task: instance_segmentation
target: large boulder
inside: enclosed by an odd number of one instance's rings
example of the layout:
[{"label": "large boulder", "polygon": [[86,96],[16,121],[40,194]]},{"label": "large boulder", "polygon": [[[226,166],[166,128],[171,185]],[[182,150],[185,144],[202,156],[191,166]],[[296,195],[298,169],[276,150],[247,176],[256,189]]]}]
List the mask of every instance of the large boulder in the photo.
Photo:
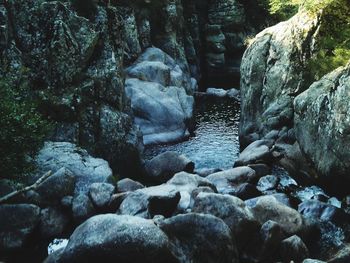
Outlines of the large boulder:
[{"label": "large boulder", "polygon": [[292,128],[293,122],[293,101],[295,97],[307,88],[306,77],[307,72],[305,69],[307,60],[310,56],[312,51],[313,40],[319,26],[318,16],[311,16],[304,12],[300,12],[289,20],[266,29],[257,35],[247,49],[243,57],[241,67],[241,102],[240,140],[243,147],[262,137],[272,130],[280,130],[284,127]]},{"label": "large boulder", "polygon": [[322,180],[328,188],[338,194],[348,192],[348,187],[350,180],[348,173],[350,166],[349,162],[350,154],[347,149],[350,144],[350,138],[348,134],[350,127],[350,121],[348,117],[350,113],[348,101],[350,97],[348,91],[350,87],[350,63],[347,67],[338,69],[325,76],[319,81],[311,85],[309,89],[304,92],[297,97],[294,102],[295,108],[295,131],[296,137],[302,150],[308,158],[313,162],[314,166]]},{"label": "large boulder", "polygon": [[126,92],[131,101],[131,106],[135,116],[135,122],[140,128],[144,136],[144,144],[163,143],[177,141],[189,136],[189,127],[193,114],[194,98],[188,94],[193,93],[194,89],[185,74],[172,58],[159,49],[153,48],[148,48],[131,67],[127,68]]},{"label": "large boulder", "polygon": [[190,214],[180,215],[158,222],[159,227],[167,234],[172,244],[172,250],[181,263],[191,262],[196,263],[234,263],[238,262],[238,255],[235,241],[232,237],[229,227],[220,219],[214,216],[192,213]]},{"label": "large boulder", "polygon": [[[82,193],[87,193],[90,185],[97,182],[104,183],[113,182],[113,173],[107,161],[90,156],[86,151],[75,145],[67,142],[46,142],[43,148],[41,149],[36,158],[36,163],[40,171],[45,172],[50,171],[55,172],[60,170],[60,172],[53,175],[54,177],[48,180],[43,186],[39,188],[39,193],[41,193],[45,196],[52,195],[60,195],[56,188],[62,187],[61,183],[67,181],[70,177],[74,176],[75,181],[75,194]],[[71,183],[64,186],[68,188],[62,190],[61,194],[69,195],[66,191],[71,188]],[[67,172],[63,173],[60,169],[63,167],[67,169],[72,173]],[[52,185],[53,189],[45,189],[50,186],[51,183],[58,183],[58,185]]]},{"label": "large boulder", "polygon": [[130,216],[121,216],[110,214],[106,214],[93,217],[78,227],[74,232],[70,238],[68,244],[61,257],[60,262],[75,263],[83,262],[91,263],[104,262],[108,263],[117,262],[134,262],[157,263],[173,263],[178,262],[171,253],[168,247],[168,238],[152,221]]},{"label": "large boulder", "polygon": [[34,232],[40,221],[40,208],[34,205],[27,204],[9,205],[0,205],[0,250],[5,252],[17,249],[23,249],[27,244],[28,240]]}]

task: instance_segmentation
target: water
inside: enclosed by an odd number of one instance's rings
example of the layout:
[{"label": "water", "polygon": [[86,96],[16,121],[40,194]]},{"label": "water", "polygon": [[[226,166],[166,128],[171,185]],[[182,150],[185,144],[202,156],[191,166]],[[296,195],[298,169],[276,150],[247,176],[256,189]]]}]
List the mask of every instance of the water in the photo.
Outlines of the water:
[{"label": "water", "polygon": [[239,103],[233,100],[226,99],[214,100],[203,99],[197,100],[196,114],[195,112],[196,126],[195,135],[188,139],[190,140],[175,144],[147,146],[145,150],[145,158],[150,159],[159,154],[166,151],[174,151],[184,155],[194,161],[197,169],[206,168],[217,168],[226,169],[231,168],[234,162],[237,158],[239,154],[239,145],[238,128],[240,112]]}]

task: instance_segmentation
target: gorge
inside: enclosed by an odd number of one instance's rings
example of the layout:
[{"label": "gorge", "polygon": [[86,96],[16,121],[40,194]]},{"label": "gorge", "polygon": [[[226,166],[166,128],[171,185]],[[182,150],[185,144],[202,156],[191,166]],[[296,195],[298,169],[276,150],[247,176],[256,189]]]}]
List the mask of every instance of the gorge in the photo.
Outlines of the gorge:
[{"label": "gorge", "polygon": [[[291,18],[279,17],[269,9],[268,0],[172,0],[98,1],[0,0],[0,42],[1,132],[0,151],[2,162],[0,170],[0,262],[60,262],[162,262],[229,263],[242,262],[350,262],[350,179],[348,171],[350,72],[350,3],[346,0],[325,0],[312,7],[305,3],[296,9]],[[65,240],[62,247],[47,254],[47,247],[55,239]],[[42,125],[49,127],[36,146],[34,136]],[[33,166],[21,173],[16,169],[26,162]],[[13,105],[25,106],[25,111],[34,113],[28,117]],[[20,148],[26,143],[33,144],[33,152]],[[16,159],[16,148],[25,157]],[[48,177],[42,183],[39,178],[45,173]],[[20,191],[26,186],[35,184],[31,189]],[[338,36],[342,45],[334,44]]]}]

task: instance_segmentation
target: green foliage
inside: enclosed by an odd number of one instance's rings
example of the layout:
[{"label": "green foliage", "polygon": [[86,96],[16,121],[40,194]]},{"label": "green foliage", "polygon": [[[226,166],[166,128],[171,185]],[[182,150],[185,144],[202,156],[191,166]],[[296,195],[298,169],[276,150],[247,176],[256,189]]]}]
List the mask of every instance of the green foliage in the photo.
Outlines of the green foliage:
[{"label": "green foliage", "polygon": [[50,129],[50,124],[37,112],[37,105],[28,93],[28,85],[24,82],[16,87],[12,86],[8,80],[2,79],[0,82],[0,157],[0,172],[1,178],[15,179],[19,180],[32,169],[31,157],[36,154],[38,150],[42,145],[45,137]]},{"label": "green foliage", "polygon": [[97,8],[96,2],[93,0],[71,0],[73,6],[79,15],[87,18],[91,18],[92,17],[96,14]]}]

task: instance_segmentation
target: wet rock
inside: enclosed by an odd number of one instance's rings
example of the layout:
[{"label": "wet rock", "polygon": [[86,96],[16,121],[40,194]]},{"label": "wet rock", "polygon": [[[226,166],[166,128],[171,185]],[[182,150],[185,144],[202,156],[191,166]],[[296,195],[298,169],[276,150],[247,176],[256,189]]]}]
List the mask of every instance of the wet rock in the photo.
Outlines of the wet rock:
[{"label": "wet rock", "polygon": [[117,212],[118,214],[125,215],[129,215],[136,216],[149,219],[156,215],[162,215],[168,217],[172,215],[175,211],[177,207],[180,200],[180,194],[176,187],[171,185],[161,185],[152,187],[140,189],[127,195],[125,199],[121,204]]},{"label": "wet rock", "polygon": [[251,208],[255,219],[259,221],[262,224],[269,220],[277,222],[287,234],[292,235],[297,233],[303,230],[304,224],[304,220],[299,212],[277,201],[276,197],[270,196],[261,196],[263,197],[258,197],[256,203]]},{"label": "wet rock", "polygon": [[193,115],[194,100],[192,96],[187,95],[193,93],[189,78],[169,55],[157,48],[148,48],[145,52],[131,67],[127,68],[126,92],[131,101],[131,106],[135,115],[135,122],[140,128],[143,134],[144,145],[152,144],[172,142],[181,140],[189,136],[188,125]]},{"label": "wet rock", "polygon": [[51,207],[41,210],[40,219],[40,229],[41,237],[45,239],[50,239],[60,237],[63,235],[70,220],[70,218],[62,211],[56,208],[52,208]]},{"label": "wet rock", "polygon": [[149,180],[154,182],[163,183],[167,181],[177,173],[183,171],[192,173],[194,169],[194,163],[186,157],[175,152],[165,152],[155,157],[146,163],[146,172],[147,170]]},{"label": "wet rock", "polygon": [[[65,142],[46,142],[44,147],[40,151],[36,158],[36,162],[40,170],[45,172],[50,170],[54,173],[63,167],[67,170],[63,170],[54,177],[54,182],[61,183],[63,179],[68,182],[72,182],[72,174],[75,178],[75,194],[82,193],[87,193],[90,185],[97,182],[106,183],[113,181],[113,174],[111,169],[105,160],[94,158],[87,153],[88,152],[73,144]],[[55,190],[57,187],[57,195],[59,188],[63,186],[60,184],[54,186]],[[67,195],[65,188],[62,192]],[[67,185],[68,190],[72,183]],[[44,191],[49,191],[49,189],[41,190]],[[71,173],[67,172],[68,169]]]},{"label": "wet rock", "polygon": [[83,194],[78,194],[80,195],[75,196],[73,200],[72,207],[72,211],[75,222],[80,223],[85,220],[94,215],[95,214],[95,210],[93,205],[91,201],[87,195]]},{"label": "wet rock", "polygon": [[224,195],[211,193],[199,193],[196,198],[192,210],[193,212],[198,213],[210,214],[220,218],[229,226],[237,242],[237,246],[241,248],[251,239],[253,234],[258,231],[259,223],[254,219],[253,214],[243,201],[236,197],[228,195]]},{"label": "wet rock", "polygon": [[120,193],[127,192],[132,192],[137,190],[140,189],[145,188],[143,187],[145,186],[138,182],[128,178],[124,178],[126,179],[119,180],[116,187],[118,192]]},{"label": "wet rock", "polygon": [[49,204],[54,204],[60,201],[64,196],[70,196],[74,194],[75,183],[76,177],[71,171],[64,167],[63,167],[57,171],[53,174],[38,187],[36,191],[40,196],[41,202]]},{"label": "wet rock", "polygon": [[105,183],[94,183],[90,185],[89,192],[89,196],[93,204],[94,204],[96,208],[103,209],[108,205],[111,199],[112,194],[114,193],[115,189],[114,185],[109,184]]},{"label": "wet rock", "polygon": [[73,262],[80,263],[87,262],[91,263],[98,262],[107,262],[105,263],[118,262],[171,263],[177,262],[169,250],[168,245],[168,238],[160,229],[156,227],[152,221],[130,216],[122,216],[110,214],[100,215],[91,218],[77,228],[71,236],[67,246],[62,254],[60,262],[64,263]]},{"label": "wet rock", "polygon": [[275,189],[277,186],[279,181],[278,177],[277,177],[273,175],[268,175],[259,179],[257,186],[257,189],[262,192]]},{"label": "wet rock", "polygon": [[219,193],[226,194],[230,194],[235,195],[239,186],[244,183],[253,182],[256,178],[256,174],[254,170],[248,167],[239,167],[235,168],[216,173],[210,175],[205,178],[215,185]]},{"label": "wet rock", "polygon": [[282,259],[286,262],[292,261],[293,260],[297,262],[301,262],[309,256],[309,252],[308,249],[302,240],[298,236],[294,235],[282,241],[280,248],[280,252]]},{"label": "wet rock", "polygon": [[274,142],[271,140],[259,140],[252,143],[243,150],[240,154],[234,165],[235,167],[248,165],[251,164],[263,163],[267,164],[271,163],[272,159],[272,149]]},{"label": "wet rock", "polygon": [[180,215],[164,220],[159,223],[159,227],[166,233],[170,240],[173,253],[179,260],[179,262],[210,263],[222,262],[223,263],[228,262],[233,263],[238,262],[238,255],[235,242],[231,235],[229,227],[220,219],[211,215],[205,215],[192,213],[190,214]]},{"label": "wet rock", "polygon": [[24,248],[28,240],[33,233],[35,229],[38,225],[40,221],[40,208],[34,205],[27,204],[5,205],[0,205],[0,247],[2,251],[7,251]]}]

